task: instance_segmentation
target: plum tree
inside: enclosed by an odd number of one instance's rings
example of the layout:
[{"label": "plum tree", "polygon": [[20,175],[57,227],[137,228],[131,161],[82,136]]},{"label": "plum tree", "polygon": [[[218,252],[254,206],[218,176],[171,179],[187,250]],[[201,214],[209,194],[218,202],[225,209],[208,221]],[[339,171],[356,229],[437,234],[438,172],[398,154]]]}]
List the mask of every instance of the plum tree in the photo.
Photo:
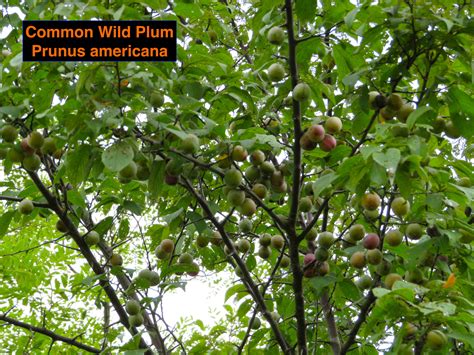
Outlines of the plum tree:
[{"label": "plum tree", "polygon": [[362,269],[366,264],[366,260],[365,255],[364,253],[360,251],[357,251],[353,253],[350,258],[350,264],[354,267],[360,269]]},{"label": "plum tree", "polygon": [[34,209],[34,205],[33,203],[30,199],[24,198],[26,199],[21,200],[18,206],[18,210],[21,214],[28,215],[32,213]]},{"label": "plum tree", "polygon": [[397,246],[401,244],[403,240],[403,236],[401,232],[397,229],[392,229],[386,233],[384,238],[384,242],[386,242],[391,246]]},{"label": "plum tree", "polygon": [[7,124],[8,125],[4,125],[1,130],[1,136],[4,141],[8,143],[12,143],[16,140],[18,136],[18,132],[16,128],[14,126]]},{"label": "plum tree", "polygon": [[397,116],[398,120],[404,123],[407,121],[408,117],[415,109],[409,104],[404,103],[399,110],[397,114]]},{"label": "plum tree", "polygon": [[369,249],[369,250],[374,249],[378,247],[380,243],[380,239],[378,235],[374,233],[368,233],[363,239],[363,244],[364,248]]},{"label": "plum tree", "polygon": [[405,234],[409,239],[413,239],[416,240],[420,239],[423,234],[423,230],[420,224],[416,223],[411,223],[406,227]]},{"label": "plum tree", "polygon": [[203,248],[207,247],[210,241],[210,237],[207,235],[203,234],[199,234],[196,238],[196,243],[197,247],[202,248]]},{"label": "plum tree", "polygon": [[326,134],[322,141],[320,142],[319,143],[321,150],[326,151],[324,152],[329,152],[335,148],[337,144],[337,142],[335,138],[332,135]]},{"label": "plum tree", "polygon": [[57,151],[56,141],[54,137],[46,137],[44,140],[43,147],[42,145],[41,151],[45,154],[53,155],[52,154]]},{"label": "plum tree", "polygon": [[265,154],[260,150],[256,150],[252,152],[250,156],[250,160],[253,165],[258,166],[262,164],[265,160]]},{"label": "plum tree", "polygon": [[84,239],[87,244],[87,245],[92,246],[97,245],[100,241],[100,234],[93,230],[91,231],[89,231],[84,237]]},{"label": "plum tree", "polygon": [[241,190],[231,189],[227,194],[227,199],[230,204],[235,207],[241,206],[245,200],[245,192]]},{"label": "plum tree", "polygon": [[154,107],[161,107],[164,103],[164,98],[163,94],[157,91],[153,91],[150,96],[150,104]]},{"label": "plum tree", "polygon": [[250,198],[246,198],[240,207],[239,207],[242,214],[249,217],[256,213],[256,206],[255,202],[251,199]]},{"label": "plum tree", "polygon": [[320,247],[324,248],[328,249],[327,248],[331,247],[334,242],[334,238],[333,233],[326,231],[321,233],[320,233],[318,237],[318,243]]},{"label": "plum tree", "polygon": [[322,141],[324,139],[325,135],[325,130],[323,126],[321,125],[311,125],[308,129],[305,135],[308,137],[311,142],[318,143]]},{"label": "plum tree", "polygon": [[315,255],[314,253],[316,260],[317,260],[321,262],[328,260],[329,256],[329,254],[328,250],[322,247],[320,247],[315,250]]},{"label": "plum tree", "polygon": [[41,164],[41,160],[39,156],[36,154],[35,154],[28,156],[24,157],[23,161],[22,162],[24,168],[29,171],[36,171],[40,168]]},{"label": "plum tree", "polygon": [[268,77],[271,81],[276,82],[278,82],[282,80],[285,76],[286,72],[285,73],[285,68],[279,63],[273,63],[268,69]]},{"label": "plum tree", "polygon": [[317,146],[317,142],[311,139],[309,135],[310,134],[303,134],[300,139],[300,144],[303,150],[312,150],[316,148]]},{"label": "plum tree", "polygon": [[271,255],[271,249],[267,246],[265,246],[261,245],[258,250],[258,256],[263,259],[268,259]]},{"label": "plum tree", "polygon": [[[256,183],[252,188],[252,190],[259,198],[263,199],[265,198],[267,194],[267,190],[266,186],[260,183]],[[244,198],[245,200],[245,194],[243,199],[242,202],[243,203]]]},{"label": "plum tree", "polygon": [[328,118],[327,119],[325,122],[325,128],[327,132],[331,134],[338,133],[341,131],[342,127],[342,122],[340,118],[333,116]]},{"label": "plum tree", "polygon": [[381,203],[381,200],[379,196],[375,193],[368,193],[363,196],[362,202],[361,202],[364,209],[371,211],[378,209]]},{"label": "plum tree", "polygon": [[245,171],[245,176],[250,182],[254,182],[260,178],[261,177],[261,173],[258,167],[253,166],[249,166]]},{"label": "plum tree", "polygon": [[308,212],[311,210],[312,206],[312,201],[310,197],[302,197],[299,202],[298,208],[300,212]]},{"label": "plum tree", "polygon": [[246,218],[243,218],[239,223],[239,229],[241,233],[247,233],[251,232],[253,226],[252,221]]},{"label": "plum tree", "polygon": [[[180,0],[167,3],[108,1],[106,6],[88,6],[85,10],[69,2],[15,2],[5,6],[9,26],[2,39],[2,80],[0,100],[0,234],[2,305],[29,305],[0,311],[4,353],[83,353],[118,352],[167,354],[177,352],[318,354],[381,353],[473,353],[465,315],[474,313],[474,305],[464,300],[470,293],[474,213],[472,201],[474,141],[470,32],[473,17],[467,2],[393,2],[319,1],[315,7],[298,0],[246,2]],[[56,57],[57,62],[21,62],[19,52],[21,14],[42,20],[133,19],[138,21],[160,18],[171,20],[177,55],[167,45],[168,56],[139,58],[132,62],[92,63]],[[193,290],[201,284],[211,285],[226,295],[223,299],[208,299],[217,316],[210,320],[204,315],[208,307]],[[179,319],[185,312],[186,322],[170,322],[170,300],[179,287],[180,301],[173,311]],[[439,331],[455,338],[440,345],[428,345]],[[132,38],[123,37],[111,45],[126,47]],[[130,313],[126,303],[133,300],[137,307]],[[67,327],[57,327],[67,317]],[[418,329],[404,329],[410,323]]]},{"label": "plum tree", "polygon": [[249,241],[246,239],[240,239],[237,243],[237,248],[240,252],[245,253],[247,253],[250,249],[251,246]]},{"label": "plum tree", "polygon": [[289,257],[285,255],[283,255],[280,262],[280,266],[283,268],[286,268],[290,266],[291,261]]},{"label": "plum tree", "polygon": [[376,91],[372,91],[367,95],[369,95],[368,100],[370,107],[374,109],[380,109],[386,106],[387,102],[387,100],[385,96]]},{"label": "plum tree", "polygon": [[368,250],[366,254],[366,259],[369,264],[374,265],[378,265],[382,262],[383,256],[382,252],[378,249],[370,249],[372,250]]},{"label": "plum tree", "polygon": [[15,146],[9,148],[6,155],[7,160],[13,163],[20,163],[22,162],[25,155],[20,146]]},{"label": "plum tree", "polygon": [[137,170],[137,166],[135,162],[133,161],[132,161],[119,171],[119,177],[126,179],[132,179],[136,177]]},{"label": "plum tree", "polygon": [[32,131],[29,135],[27,139],[28,144],[31,148],[36,149],[41,149],[44,143],[44,138],[42,134],[40,132],[36,131]]},{"label": "plum tree", "polygon": [[263,174],[268,176],[272,175],[275,171],[275,167],[273,163],[270,161],[265,161],[260,165],[260,169]]},{"label": "plum tree", "polygon": [[228,187],[234,188],[238,187],[241,183],[243,178],[241,173],[239,170],[232,168],[225,173],[224,180],[224,181]]},{"label": "plum tree", "polygon": [[370,288],[372,286],[373,282],[372,278],[368,275],[363,275],[355,282],[358,288],[362,289],[360,290],[365,290]]},{"label": "plum tree", "polygon": [[130,324],[131,327],[138,327],[143,325],[144,323],[144,318],[142,314],[138,313],[139,314],[131,315],[129,316],[128,320]]},{"label": "plum tree", "polygon": [[155,286],[159,284],[160,280],[159,274],[155,271],[147,269],[142,269],[138,274],[137,279],[145,281],[149,286]]},{"label": "plum tree", "polygon": [[399,111],[403,105],[403,101],[402,97],[399,94],[393,93],[388,96],[386,105],[391,109],[395,111]]},{"label": "plum tree", "polygon": [[59,232],[63,233],[67,233],[69,231],[68,228],[62,220],[58,220],[56,224],[56,228]]},{"label": "plum tree", "polygon": [[361,240],[364,238],[365,234],[365,229],[363,225],[359,224],[355,224],[349,228],[349,235],[352,240],[356,241]]},{"label": "plum tree", "polygon": [[135,315],[140,313],[141,307],[140,303],[137,300],[131,299],[126,302],[125,307],[126,312],[130,315]]},{"label": "plum tree", "polygon": [[308,100],[310,96],[311,90],[308,84],[304,83],[299,83],[294,87],[293,92],[293,99],[299,102],[303,102]]},{"label": "plum tree", "polygon": [[195,135],[193,134],[189,134],[182,140],[181,147],[181,148],[185,153],[190,154],[194,154],[198,152],[200,144],[199,138]]},{"label": "plum tree", "polygon": [[178,261],[181,264],[191,264],[194,260],[193,256],[190,254],[186,252],[180,255]]},{"label": "plum tree", "polygon": [[392,289],[393,286],[396,281],[400,281],[403,280],[401,276],[398,274],[394,273],[390,273],[385,277],[384,282],[385,286],[389,289]]},{"label": "plum tree", "polygon": [[275,235],[271,237],[271,243],[270,243],[273,248],[278,249],[282,249],[285,243],[285,242],[284,238],[280,235]]},{"label": "plum tree", "polygon": [[269,246],[271,244],[271,240],[272,236],[270,234],[266,233],[265,233],[259,237],[259,244],[262,246]]},{"label": "plum tree", "polygon": [[110,258],[109,261],[112,266],[122,266],[123,264],[123,259],[121,255],[119,254],[113,253]]},{"label": "plum tree", "polygon": [[28,145],[28,140],[27,138],[23,138],[20,143],[20,146],[24,154],[28,156],[34,154],[36,150]]},{"label": "plum tree", "polygon": [[426,346],[431,349],[435,350],[439,350],[445,347],[448,341],[447,337],[442,331],[434,329],[436,330],[434,330],[429,331],[426,335]]},{"label": "plum tree", "polygon": [[285,37],[285,33],[283,29],[279,27],[272,27],[267,33],[267,38],[268,40],[271,44],[280,45],[283,43]]},{"label": "plum tree", "polygon": [[410,203],[402,197],[397,197],[392,201],[391,206],[391,208],[394,214],[400,217],[407,215],[410,209]]},{"label": "plum tree", "polygon": [[318,235],[317,229],[313,228],[308,231],[309,232],[305,235],[305,239],[308,241],[315,241]]},{"label": "plum tree", "polygon": [[247,150],[243,147],[239,145],[238,145],[234,147],[232,151],[231,156],[233,160],[241,162],[246,160],[248,154]]}]

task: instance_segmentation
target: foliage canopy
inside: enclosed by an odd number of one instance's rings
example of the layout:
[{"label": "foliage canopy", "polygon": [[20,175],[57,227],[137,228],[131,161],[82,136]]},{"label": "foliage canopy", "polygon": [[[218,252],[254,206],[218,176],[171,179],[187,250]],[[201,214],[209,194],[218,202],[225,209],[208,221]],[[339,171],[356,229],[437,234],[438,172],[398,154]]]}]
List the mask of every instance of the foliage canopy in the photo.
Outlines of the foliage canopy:
[{"label": "foliage canopy", "polygon": [[[2,8],[1,27],[9,29],[2,43],[0,98],[1,154],[0,227],[0,320],[6,323],[0,336],[3,350],[33,352],[120,351],[218,353],[252,352],[321,353],[468,353],[474,351],[473,208],[474,105],[471,67],[473,23],[468,1],[351,1],[345,0],[249,1],[95,1],[28,1],[9,1]],[[162,19],[178,21],[178,61],[174,63],[22,63],[21,12],[27,20]],[[198,321],[172,330],[163,318],[161,298],[193,277],[204,278],[208,271],[234,280],[226,294],[224,322],[208,329]]]}]

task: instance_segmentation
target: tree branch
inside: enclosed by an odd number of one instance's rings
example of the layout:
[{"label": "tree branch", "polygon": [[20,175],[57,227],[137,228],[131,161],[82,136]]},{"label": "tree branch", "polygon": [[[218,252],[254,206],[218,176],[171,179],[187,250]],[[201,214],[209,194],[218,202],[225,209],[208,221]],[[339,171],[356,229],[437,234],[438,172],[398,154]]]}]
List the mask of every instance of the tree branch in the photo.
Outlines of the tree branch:
[{"label": "tree branch", "polygon": [[0,314],[0,320],[8,323],[28,330],[34,333],[39,333],[45,335],[49,337],[55,341],[60,341],[89,352],[98,354],[102,351],[93,347],[79,342],[74,339],[76,338],[71,338],[60,335],[52,331],[42,327],[38,327],[27,323],[22,322],[7,316],[4,314]]},{"label": "tree branch", "polygon": [[230,255],[242,272],[242,279],[252,297],[257,304],[258,308],[270,325],[275,336],[281,348],[284,353],[291,353],[291,349],[287,343],[276,322],[272,317],[265,304],[264,299],[253,280],[243,260],[241,259],[236,250],[233,243],[222,225],[215,217],[205,199],[198,193],[187,179],[183,179],[184,183],[183,186],[193,195],[194,195],[199,204],[210,220],[220,233],[225,244],[230,251]]},{"label": "tree branch", "polygon": [[[296,224],[301,183],[301,147],[300,143],[301,131],[301,109],[300,104],[297,100],[292,100],[293,106],[293,133],[294,137],[293,150],[293,160],[294,164],[290,211],[288,220],[289,248],[291,266],[293,277],[293,288],[295,300],[295,314],[297,325],[297,341],[299,354],[307,354],[306,333],[306,327],[304,303],[303,287],[302,283],[303,279],[303,272],[300,266],[298,248],[300,241],[296,232]],[[297,43],[295,39],[292,6],[292,0],[285,0],[285,6],[287,25],[288,39],[289,61],[291,84],[292,89],[298,84],[298,70],[296,60],[296,47]]]},{"label": "tree branch", "polygon": [[[85,258],[96,275],[105,275],[105,271],[92,253],[74,224],[61,207],[58,201],[50,192],[35,172],[28,172],[30,177],[48,202],[49,206],[59,217],[67,228],[69,233],[78,246],[82,254]],[[118,315],[122,324],[128,329],[133,336],[139,333],[135,328],[130,328],[127,315],[115,291],[106,279],[101,278],[99,281],[100,286],[102,287],[107,295]],[[148,346],[144,340],[140,337],[140,348],[144,349],[148,349]]]},{"label": "tree branch", "polygon": [[[18,202],[20,202],[24,199],[15,197],[7,196],[0,196],[0,200]],[[43,208],[49,208],[49,204],[45,203],[41,203],[33,201],[32,201],[34,206],[36,207]]]},{"label": "tree branch", "polygon": [[320,301],[328,327],[328,330],[330,341],[331,346],[335,355],[339,355],[341,352],[341,345],[335,320],[333,311],[329,302],[329,297],[326,289],[321,296]]}]

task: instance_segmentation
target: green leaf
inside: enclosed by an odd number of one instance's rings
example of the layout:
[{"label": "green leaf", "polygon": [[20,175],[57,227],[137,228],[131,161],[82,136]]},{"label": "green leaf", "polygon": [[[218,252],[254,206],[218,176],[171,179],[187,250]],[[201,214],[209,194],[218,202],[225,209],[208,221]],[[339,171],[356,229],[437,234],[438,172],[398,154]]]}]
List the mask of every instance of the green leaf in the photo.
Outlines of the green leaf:
[{"label": "green leaf", "polygon": [[91,165],[90,163],[92,147],[88,145],[84,144],[79,146],[75,149],[68,152],[65,159],[65,163],[67,175],[69,179],[72,184],[79,184],[85,180],[88,176],[90,171]]},{"label": "green leaf", "polygon": [[133,201],[127,200],[126,199],[123,203],[123,208],[124,208],[129,211],[136,215],[141,215],[143,211],[143,206],[141,206],[137,203]]},{"label": "green leaf", "polygon": [[110,170],[114,172],[118,172],[130,163],[133,159],[134,154],[133,149],[127,142],[121,141],[122,142],[115,143],[102,153],[102,161],[106,167]]},{"label": "green leaf", "polygon": [[308,22],[313,20],[315,16],[317,7],[317,1],[315,0],[299,0],[295,2],[295,9],[297,17],[304,23],[304,22]]},{"label": "green leaf", "polygon": [[352,280],[346,278],[342,280],[342,281],[338,283],[338,286],[342,292],[343,292],[344,296],[353,301],[354,301],[358,300],[361,296],[360,292],[357,286],[352,281]]},{"label": "green leaf", "polygon": [[414,111],[408,116],[407,123],[408,128],[411,130],[414,126],[417,121],[424,122],[430,122],[436,117],[436,113],[431,106],[421,106]]},{"label": "green leaf", "polygon": [[468,138],[472,137],[474,134],[474,100],[472,96],[473,95],[469,95],[458,87],[453,86],[449,89],[447,98],[452,121],[459,130],[462,136]]},{"label": "green leaf", "polygon": [[455,314],[456,310],[456,306],[452,303],[444,302],[440,301],[442,302],[428,302],[420,304],[419,307],[420,311],[424,314],[430,314],[436,312],[440,312],[445,316],[449,316]]},{"label": "green leaf", "polygon": [[393,148],[389,148],[385,153],[379,152],[375,152],[372,156],[375,161],[382,166],[388,170],[392,171],[394,174],[395,172],[401,157],[400,151],[397,149]]},{"label": "green leaf", "polygon": [[148,188],[151,200],[156,200],[162,189],[164,181],[164,174],[165,162],[161,160],[158,161],[154,160],[151,166],[150,175],[148,181]]},{"label": "green leaf", "polygon": [[162,216],[163,220],[169,224],[172,222],[182,214],[184,210],[183,208],[179,208],[179,209],[172,213],[164,216]]},{"label": "green leaf", "polygon": [[334,173],[331,173],[324,175],[317,179],[315,183],[313,183],[313,192],[315,197],[319,196],[323,190],[330,186],[333,181],[337,179],[337,175]]},{"label": "green leaf", "polygon": [[361,9],[356,7],[351,11],[344,17],[344,21],[348,28],[351,28],[354,21],[357,15],[360,10]]},{"label": "green leaf", "polygon": [[227,302],[233,295],[243,293],[247,294],[248,292],[244,285],[240,284],[236,284],[228,289],[225,294],[224,301]]},{"label": "green leaf", "polygon": [[310,279],[310,284],[313,289],[318,293],[320,292],[326,287],[330,285],[335,283],[338,279],[334,276],[332,275],[327,275],[325,276],[318,276]]},{"label": "green leaf", "polygon": [[8,211],[4,213],[3,213],[1,217],[0,218],[0,236],[4,236],[7,232],[10,224],[13,217],[16,213],[16,211]]},{"label": "green leaf", "polygon": [[100,235],[105,235],[112,226],[114,223],[114,219],[111,217],[106,217],[106,218],[99,222],[94,229]]},{"label": "green leaf", "polygon": [[390,293],[391,291],[385,288],[377,287],[375,288],[373,288],[372,291],[375,296],[375,297],[380,298]]},{"label": "green leaf", "polygon": [[226,92],[231,96],[240,102],[243,102],[247,104],[247,109],[252,113],[256,111],[256,109],[252,96],[246,91],[234,86],[233,86],[226,89]]},{"label": "green leaf", "polygon": [[86,202],[85,204],[84,197],[76,190],[70,190],[68,191],[67,192],[68,200],[73,204],[80,207],[85,208],[86,206]]}]

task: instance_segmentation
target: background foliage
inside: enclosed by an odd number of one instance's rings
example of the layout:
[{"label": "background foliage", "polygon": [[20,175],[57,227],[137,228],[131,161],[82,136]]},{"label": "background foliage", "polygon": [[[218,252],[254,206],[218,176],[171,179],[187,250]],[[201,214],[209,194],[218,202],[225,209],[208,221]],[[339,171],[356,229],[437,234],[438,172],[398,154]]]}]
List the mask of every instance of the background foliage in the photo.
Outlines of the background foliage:
[{"label": "background foliage", "polygon": [[[260,352],[367,353],[468,353],[473,351],[474,311],[473,255],[473,147],[472,44],[473,24],[468,1],[259,1],[80,1],[55,2],[27,0],[2,2],[1,27],[6,29],[1,44],[0,125],[14,125],[21,136],[13,143],[1,141],[2,168],[0,234],[1,320],[5,322],[0,337],[3,351],[74,353],[82,346],[83,351],[131,351],[148,347],[157,352]],[[21,15],[27,20],[154,19],[178,20],[178,61],[174,63],[22,63]],[[172,330],[164,320],[160,302],[162,295],[186,284],[198,265],[200,278],[210,270],[235,281],[226,294],[226,321],[208,329],[198,321]],[[14,163],[8,152],[33,130],[54,138],[58,151],[41,154],[41,168],[25,170],[26,163]],[[251,192],[250,160],[228,159],[238,144],[250,153],[260,149],[281,174],[261,179],[269,191],[263,200]],[[364,251],[363,244],[346,237],[354,223],[379,236],[386,270],[374,264],[356,269],[349,260],[354,253]],[[343,128],[335,134],[337,146],[327,153],[321,149],[301,150],[300,138],[307,127],[325,123],[329,116],[341,117]],[[229,204],[223,177],[228,170],[227,163],[247,174],[240,188],[258,207],[254,214]],[[416,110],[407,117],[384,115],[369,105],[369,93],[398,94]],[[318,244],[312,236],[328,230],[334,235],[327,263],[303,264],[303,255],[314,253]],[[398,228],[404,235],[409,222],[422,226],[422,238],[406,238],[398,247],[383,243],[387,231]],[[128,299],[140,300],[146,324],[132,329],[123,306]],[[271,248],[270,256],[263,259],[259,239],[265,233],[284,236],[284,249]],[[363,210],[360,199],[368,192],[379,194],[382,203],[372,215]],[[293,87],[299,82],[307,83],[311,89],[309,101],[291,100]],[[399,217],[389,206],[396,197],[404,197],[411,206],[409,214]],[[271,83],[266,69],[278,61],[286,70],[283,80]],[[266,33],[274,26],[285,30],[282,45],[269,44]],[[159,260],[154,252],[166,238],[174,241],[173,253]],[[134,160],[141,174],[128,180],[118,172]],[[153,286],[137,273],[144,268],[158,272],[159,283]],[[431,348],[429,331],[442,331],[448,341]],[[36,203],[31,215],[18,212],[18,202],[26,198]],[[92,229],[102,238],[98,246],[89,246],[84,236]],[[298,212],[299,198],[309,196],[312,206],[309,212]],[[123,266],[110,266],[111,253],[122,255]],[[179,255],[192,254],[195,264],[178,263]],[[384,275],[388,273],[401,275],[391,288]],[[158,91],[166,100],[161,106],[151,96]],[[244,218],[252,221],[250,231],[238,226]],[[242,254],[242,244],[241,239],[249,240],[251,249]],[[200,138],[186,149],[189,133]],[[64,224],[66,233],[55,230],[58,219]],[[224,242],[206,243],[220,234]],[[206,247],[197,247],[198,237]]]}]

